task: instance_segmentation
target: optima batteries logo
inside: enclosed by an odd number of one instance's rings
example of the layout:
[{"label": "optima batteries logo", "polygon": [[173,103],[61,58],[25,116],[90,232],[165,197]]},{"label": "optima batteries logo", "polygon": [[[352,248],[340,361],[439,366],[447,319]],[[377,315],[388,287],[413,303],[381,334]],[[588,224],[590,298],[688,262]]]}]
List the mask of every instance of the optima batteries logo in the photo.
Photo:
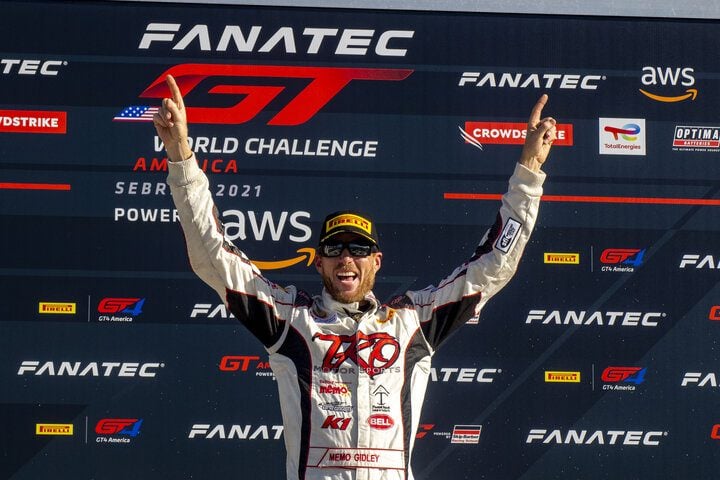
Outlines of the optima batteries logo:
[{"label": "optima batteries logo", "polygon": [[76,303],[66,302],[40,302],[39,305],[38,312],[42,314],[76,314]]},{"label": "optima batteries logo", "polygon": [[645,119],[619,118],[599,118],[599,153],[602,155],[627,155],[646,156],[646,148]]},{"label": "optima batteries logo", "polygon": [[676,126],[675,128],[672,145],[674,150],[699,151],[717,151],[720,147],[720,127],[716,126]]}]

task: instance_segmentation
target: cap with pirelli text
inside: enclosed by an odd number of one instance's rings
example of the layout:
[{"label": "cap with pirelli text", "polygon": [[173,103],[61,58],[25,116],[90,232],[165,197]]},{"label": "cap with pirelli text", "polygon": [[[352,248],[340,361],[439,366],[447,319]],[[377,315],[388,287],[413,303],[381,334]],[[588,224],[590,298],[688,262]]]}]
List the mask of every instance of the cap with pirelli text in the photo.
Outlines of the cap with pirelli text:
[{"label": "cap with pirelli text", "polygon": [[321,226],[318,243],[321,244],[336,234],[345,233],[351,233],[359,235],[369,241],[374,245],[379,246],[378,236],[374,222],[365,214],[350,210],[344,210],[331,213],[325,219]]}]

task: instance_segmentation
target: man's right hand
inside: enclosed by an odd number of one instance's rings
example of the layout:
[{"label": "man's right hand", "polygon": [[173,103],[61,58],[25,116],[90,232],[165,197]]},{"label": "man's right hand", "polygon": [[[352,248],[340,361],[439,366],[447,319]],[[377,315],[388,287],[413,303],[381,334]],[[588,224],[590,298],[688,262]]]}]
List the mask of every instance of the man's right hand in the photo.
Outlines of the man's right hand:
[{"label": "man's right hand", "polygon": [[170,161],[177,162],[190,158],[193,155],[188,142],[188,132],[186,111],[181,93],[173,77],[168,75],[166,79],[172,98],[164,98],[158,113],[154,113],[153,120],[157,133],[164,145]]}]

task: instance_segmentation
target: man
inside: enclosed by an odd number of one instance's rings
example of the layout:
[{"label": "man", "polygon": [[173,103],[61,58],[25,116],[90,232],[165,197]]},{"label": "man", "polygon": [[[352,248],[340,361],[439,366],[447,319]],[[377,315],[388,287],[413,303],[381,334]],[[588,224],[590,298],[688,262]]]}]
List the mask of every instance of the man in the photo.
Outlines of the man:
[{"label": "man", "polygon": [[381,305],[372,293],[375,276],[381,266],[382,256],[375,224],[364,214],[352,211],[335,212],[326,218],[320,229],[315,266],[325,284],[321,295],[313,297],[291,286],[283,288],[268,281],[240,250],[224,238],[223,225],[217,217],[206,176],[199,168],[187,140],[187,122],[182,96],[172,76],[167,78],[172,97],[164,99],[160,110],[154,117],[154,124],[170,158],[168,180],[185,235],[192,268],[202,280],[215,289],[238,320],[266,347],[278,385],[287,454],[286,467],[287,479],[378,480],[412,479],[410,460],[433,353],[449,335],[468,320],[477,316],[484,303],[510,280],[535,222],[545,174],[539,171],[547,157],[556,132],[554,119],[540,117],[548,96],[543,95],[532,110],[522,153],[494,226],[490,228],[471,258],[435,287],[405,293]]}]

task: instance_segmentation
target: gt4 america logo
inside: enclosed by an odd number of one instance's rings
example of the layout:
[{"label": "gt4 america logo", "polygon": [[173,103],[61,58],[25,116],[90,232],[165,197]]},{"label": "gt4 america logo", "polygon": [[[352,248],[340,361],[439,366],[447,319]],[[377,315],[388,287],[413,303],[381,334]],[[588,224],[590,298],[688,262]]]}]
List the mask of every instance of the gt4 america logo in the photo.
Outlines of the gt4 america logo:
[{"label": "gt4 america logo", "polygon": [[[286,89],[283,83],[290,84],[298,80],[310,81],[266,123],[270,125],[278,126],[301,125],[309,120],[353,80],[375,80],[400,81],[408,77],[414,70],[407,69],[350,68],[334,67],[211,64],[181,64],[170,68],[159,76],[139,97],[145,98],[160,99],[171,96],[164,79],[169,75],[173,75],[183,96],[187,97],[198,85],[207,80],[212,81],[213,77],[252,78],[249,83],[217,84],[202,92],[213,95],[234,95],[242,99],[230,107],[186,106],[188,118],[191,123],[223,124],[241,124],[253,119]],[[269,84],[257,83],[256,78],[274,79]],[[140,121],[151,121],[153,117],[135,118]],[[129,119],[115,117],[116,121]]]},{"label": "gt4 america logo", "polygon": [[369,334],[358,332],[354,335],[340,335],[316,333],[313,337],[313,341],[318,339],[330,343],[324,359],[322,369],[328,371],[338,370],[343,363],[349,359],[360,367],[372,378],[376,375],[384,372],[395,364],[400,352],[400,346],[398,340],[387,333],[381,332]]},{"label": "gt4 america logo", "polygon": [[98,435],[126,435],[132,437],[136,437],[140,432],[140,430],[143,420],[135,418],[106,418],[101,420],[96,424],[95,431]]}]

